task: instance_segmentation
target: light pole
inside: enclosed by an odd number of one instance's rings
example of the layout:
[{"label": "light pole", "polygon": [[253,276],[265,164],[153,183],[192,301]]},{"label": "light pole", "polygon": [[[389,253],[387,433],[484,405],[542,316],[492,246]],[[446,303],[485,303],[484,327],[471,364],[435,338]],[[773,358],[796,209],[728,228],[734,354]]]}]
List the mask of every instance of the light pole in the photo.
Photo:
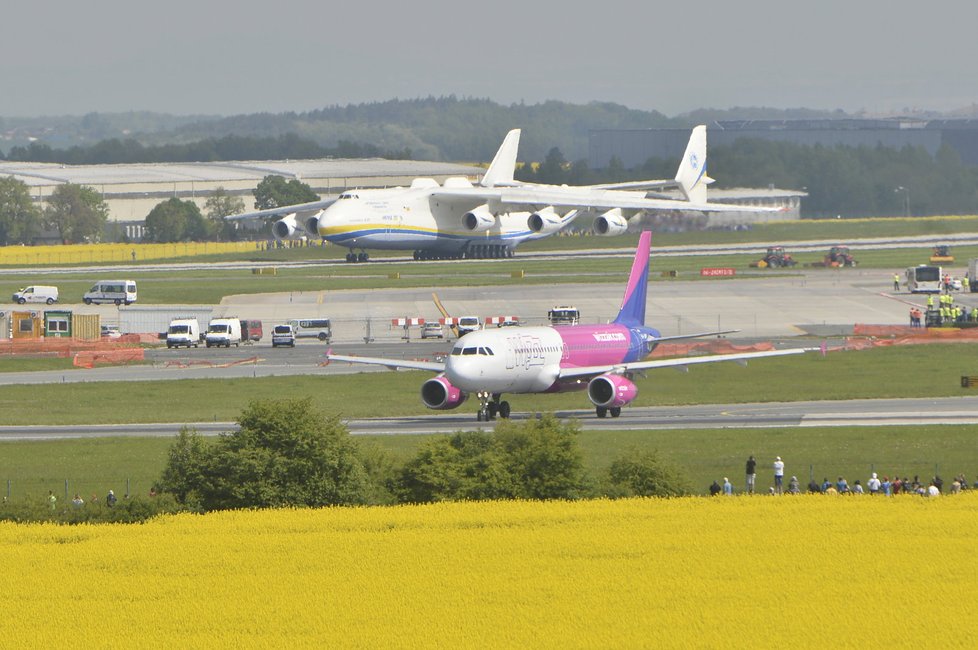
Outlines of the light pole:
[{"label": "light pole", "polygon": [[904,211],[906,217],[910,217],[910,192],[908,187],[900,186],[895,188],[894,192],[904,192]]}]

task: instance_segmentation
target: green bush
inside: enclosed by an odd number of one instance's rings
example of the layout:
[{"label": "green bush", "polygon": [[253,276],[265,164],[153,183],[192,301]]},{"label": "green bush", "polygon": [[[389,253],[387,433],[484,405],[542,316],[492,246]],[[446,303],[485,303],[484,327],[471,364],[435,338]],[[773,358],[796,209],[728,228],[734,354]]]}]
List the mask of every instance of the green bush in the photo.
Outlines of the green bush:
[{"label": "green bush", "polygon": [[238,418],[240,430],[222,435],[215,444],[205,444],[195,432],[182,431],[171,450],[159,487],[185,505],[205,510],[294,506],[317,506],[367,503],[370,495],[367,473],[347,428],[334,417],[327,417],[313,408],[311,399],[254,400]]},{"label": "green bush", "polygon": [[608,472],[609,487],[606,491],[608,496],[617,498],[636,496],[656,496],[660,497],[679,496],[691,493],[691,486],[688,479],[680,468],[661,459],[657,451],[643,451],[632,449],[612,462]]},{"label": "green bush", "polygon": [[551,414],[540,419],[521,422],[500,420],[493,433],[477,432],[458,432],[450,436],[436,438],[424,444],[413,459],[408,461],[401,472],[398,494],[404,502],[424,502],[450,500],[519,499],[575,499],[590,495],[589,487],[576,437],[580,430],[576,423],[562,423]]}]

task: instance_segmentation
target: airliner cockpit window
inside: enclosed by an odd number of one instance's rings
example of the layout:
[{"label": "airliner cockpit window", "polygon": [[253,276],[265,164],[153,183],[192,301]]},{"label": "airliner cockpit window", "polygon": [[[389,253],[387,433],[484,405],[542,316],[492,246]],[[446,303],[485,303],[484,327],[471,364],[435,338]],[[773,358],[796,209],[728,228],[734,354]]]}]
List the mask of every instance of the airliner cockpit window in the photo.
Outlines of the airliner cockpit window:
[{"label": "airliner cockpit window", "polygon": [[453,356],[458,356],[462,354],[464,349],[460,346],[452,349],[451,354]]},{"label": "airliner cockpit window", "polygon": [[465,355],[476,355],[477,353],[477,348],[475,347],[466,347],[468,348],[464,348],[462,354]]}]

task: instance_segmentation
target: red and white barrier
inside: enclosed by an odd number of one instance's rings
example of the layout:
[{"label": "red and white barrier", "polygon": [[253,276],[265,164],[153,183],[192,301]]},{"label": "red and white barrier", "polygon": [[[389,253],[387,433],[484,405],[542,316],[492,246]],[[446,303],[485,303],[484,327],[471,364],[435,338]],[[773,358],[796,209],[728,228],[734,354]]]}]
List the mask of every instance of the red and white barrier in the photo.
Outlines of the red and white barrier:
[{"label": "red and white barrier", "polygon": [[518,323],[520,319],[516,316],[497,316],[493,317],[488,317],[484,320],[486,325],[494,325],[499,326],[508,323]]},{"label": "red and white barrier", "polygon": [[391,322],[392,326],[406,327],[417,326],[423,325],[425,322],[425,318],[394,318]]}]

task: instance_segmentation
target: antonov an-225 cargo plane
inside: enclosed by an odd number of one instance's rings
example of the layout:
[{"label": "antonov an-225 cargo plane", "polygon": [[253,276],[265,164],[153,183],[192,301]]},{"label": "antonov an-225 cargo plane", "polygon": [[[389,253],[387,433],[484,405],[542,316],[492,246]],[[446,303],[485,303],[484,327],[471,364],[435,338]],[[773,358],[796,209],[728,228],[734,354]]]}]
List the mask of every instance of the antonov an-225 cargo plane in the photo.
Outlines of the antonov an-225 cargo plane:
[{"label": "antonov an-225 cargo plane", "polygon": [[[777,209],[709,203],[706,198],[706,186],[713,181],[706,174],[706,126],[694,127],[675,179],[586,186],[561,186],[523,183],[514,180],[520,129],[510,130],[478,186],[461,177],[447,178],[441,186],[431,178],[416,178],[408,188],[346,190],[337,198],[232,216],[232,220],[282,216],[271,228],[278,239],[317,237],[349,249],[348,262],[368,261],[368,249],[414,251],[414,259],[511,258],[518,243],[553,235],[584,213],[594,214],[594,231],[600,235],[619,235],[627,231],[629,218],[642,211],[769,212]],[[678,186],[685,199],[652,198],[648,191]]]},{"label": "antonov an-225 cargo plane", "polygon": [[453,409],[461,405],[471,393],[480,401],[478,416],[479,421],[492,419],[497,414],[504,418],[510,416],[510,404],[499,400],[504,393],[547,393],[586,389],[598,417],[619,417],[622,407],[637,397],[637,388],[631,379],[636,372],[654,368],[677,367],[723,361],[744,361],[750,359],[803,353],[806,349],[793,349],[657,360],[644,360],[661,341],[709,336],[728,332],[708,332],[663,338],[658,330],[645,325],[645,317],[651,233],[642,232],[618,316],[608,325],[579,325],[508,328],[472,332],[458,339],[445,363],[339,355],[327,352],[327,360],[381,365],[391,368],[421,369],[439,373],[421,386],[421,399],[430,409]]}]

